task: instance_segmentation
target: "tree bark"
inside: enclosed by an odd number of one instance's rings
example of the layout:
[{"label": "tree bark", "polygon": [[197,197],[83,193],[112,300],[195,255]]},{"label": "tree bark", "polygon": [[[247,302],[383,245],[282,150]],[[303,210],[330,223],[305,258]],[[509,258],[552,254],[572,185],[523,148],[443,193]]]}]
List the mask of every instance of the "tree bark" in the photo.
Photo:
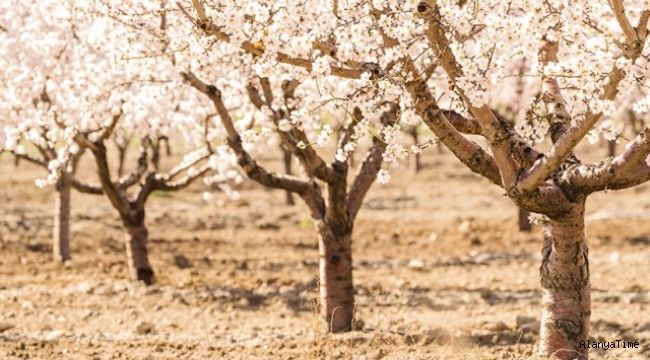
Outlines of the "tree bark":
[{"label": "tree bark", "polygon": [[55,188],[56,190],[55,209],[53,239],[53,257],[55,261],[64,262],[71,259],[69,243],[70,210],[71,196],[71,187],[69,183],[62,178],[57,181]]},{"label": "tree bark", "polygon": [[351,331],[354,311],[354,292],[352,274],[352,260],[351,241],[352,229],[343,229],[330,225],[323,221],[318,224],[320,261],[320,291],[321,313],[325,322],[326,331],[335,333]]},{"label": "tree bark", "polygon": [[[289,175],[292,175],[292,155],[290,151],[281,146],[281,149],[283,153],[283,160],[285,173]],[[292,191],[285,190],[286,198],[286,204],[291,206],[295,205],[295,202]]]},{"label": "tree bark", "polygon": [[591,313],[588,250],[585,240],[584,227],[584,200],[580,200],[568,215],[550,220],[545,225],[544,247],[542,252],[543,258],[540,270],[541,282],[543,294],[540,339],[540,355],[545,358],[568,360],[588,360],[588,350],[585,346],[589,333],[589,322]]},{"label": "tree bark", "polygon": [[148,257],[147,240],[148,242],[148,231],[143,221],[135,221],[137,222],[127,224],[126,247],[127,259],[129,269],[130,279],[137,281],[142,281],[147,285],[152,285],[155,281],[154,273],[150,265]]},{"label": "tree bark", "polygon": [[616,140],[608,140],[607,143],[607,155],[608,157],[612,157],[616,156]]},{"label": "tree bark", "polygon": [[[415,173],[417,173],[422,169],[421,162],[421,154],[414,154],[413,157],[413,168]],[[418,145],[419,143],[419,136],[417,128],[417,126],[412,126],[409,131],[409,133],[414,141],[414,145]]]},{"label": "tree bark", "polygon": [[520,232],[530,232],[532,229],[532,225],[529,220],[530,212],[520,208],[518,208],[518,228]]}]

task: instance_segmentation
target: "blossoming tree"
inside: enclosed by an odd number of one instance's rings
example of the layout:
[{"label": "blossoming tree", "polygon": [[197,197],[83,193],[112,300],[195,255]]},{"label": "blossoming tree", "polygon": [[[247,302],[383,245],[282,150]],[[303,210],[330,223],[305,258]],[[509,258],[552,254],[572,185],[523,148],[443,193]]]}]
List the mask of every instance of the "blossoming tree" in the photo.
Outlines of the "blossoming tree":
[{"label": "blossoming tree", "polygon": [[[0,121],[0,149],[6,149],[49,168],[50,174],[41,184],[68,184],[82,191],[106,195],[119,214],[127,231],[126,250],[131,278],[152,284],[155,276],[148,260],[147,241],[148,232],[145,223],[145,205],[150,193],[159,190],[173,191],[187,186],[196,179],[219,167],[219,154],[209,142],[219,132],[208,126],[207,115],[196,110],[201,98],[182,92],[174,83],[182,80],[175,69],[173,53],[168,50],[175,45],[167,32],[166,14],[159,12],[160,4],[130,2],[131,9],[157,14],[144,22],[122,19],[101,1],[79,2],[33,2],[7,1],[0,5],[2,12],[2,54],[0,62],[3,67],[2,103],[3,117]],[[108,144],[126,134],[140,140],[141,150],[135,171],[117,177],[109,164]],[[170,137],[187,139],[187,155],[178,166],[166,172],[158,167],[159,140]],[[93,154],[100,185],[95,186],[82,183],[73,174],[78,158],[85,148]],[[32,143],[41,154],[41,159],[27,154],[21,143],[26,141]],[[124,41],[137,37],[143,41],[137,42]]]},{"label": "blossoming tree", "polygon": [[[311,75],[319,79],[321,75],[303,74],[300,81],[295,79],[282,81],[279,77],[260,77],[253,71],[238,67],[243,74],[233,69],[227,72],[235,76],[233,82],[225,81],[223,76],[218,77],[219,88],[199,78],[192,72],[183,72],[187,82],[211,100],[227,133],[227,143],[237,158],[237,162],[251,179],[266,186],[296,193],[307,204],[318,231],[320,259],[319,281],[322,318],[327,330],[334,332],[348,331],[353,327],[354,295],[352,276],[352,238],[354,221],[361,207],[363,199],[376,178],[384,159],[404,155],[405,150],[398,147],[388,150],[386,143],[399,132],[396,124],[397,106],[389,103],[377,110],[333,106],[329,107],[310,96],[317,93],[318,86]],[[270,172],[247,151],[260,137],[269,136],[273,133],[301,164],[305,171],[301,177]],[[378,130],[348,187],[349,164],[347,156],[363,138],[369,138],[368,130],[375,126]],[[257,109],[260,122],[264,127],[259,131],[245,130],[229,108]],[[337,145],[337,152],[332,162],[328,163],[316,149],[327,144],[334,135],[334,130],[342,133]],[[342,120],[336,130],[321,121],[320,110],[311,115],[309,110],[317,109],[321,106],[325,106]],[[345,86],[329,84],[328,94],[336,93]],[[239,86],[243,77],[251,81],[244,86]],[[233,63],[231,59],[224,59],[225,63]],[[233,100],[239,103],[235,107]]]},{"label": "blossoming tree", "polygon": [[[44,179],[36,179],[36,186],[55,185],[56,193],[53,241],[53,255],[55,260],[63,262],[71,258],[69,244],[69,224],[71,193],[71,186],[67,176],[50,176],[60,168],[65,168],[67,173],[73,174],[76,170],[80,159],[85,150],[65,140],[67,133],[46,119],[46,114],[52,110],[53,100],[47,90],[47,83],[51,83],[61,76],[62,70],[61,65],[67,63],[72,49],[66,47],[56,31],[42,38],[37,34],[38,24],[43,25],[47,17],[57,19],[58,15],[54,8],[46,5],[36,9],[29,9],[29,4],[21,4],[13,2],[4,2],[0,6],[0,65],[3,69],[1,82],[3,86],[0,96],[0,110],[3,114],[0,124],[0,151],[11,152],[19,159],[23,159],[45,169]],[[27,18],[34,20],[30,25],[23,22]],[[43,30],[52,30],[46,25]]]},{"label": "blossoming tree", "polygon": [[[230,43],[255,56],[254,65],[265,69],[279,63],[320,73],[324,76],[361,79],[348,84],[349,95],[371,87],[394,99],[402,112],[413,111],[463,164],[503,189],[509,198],[521,208],[543,215],[545,231],[540,272],[543,297],[539,355],[564,359],[588,359],[588,350],[580,347],[581,341],[588,339],[590,312],[589,263],[584,231],[585,201],[591,193],[635,186],[650,179],[650,127],[643,128],[620,155],[592,164],[582,163],[573,151],[585,136],[608,132],[606,120],[615,120],[617,112],[631,110],[645,117],[650,106],[647,39],[650,11],[645,0],[575,1],[468,2],[431,0],[399,2],[394,0],[352,1],[255,1],[245,2],[192,0],[197,29],[207,37]],[[491,105],[513,96],[513,84],[524,80],[530,90],[521,109],[529,119],[516,127],[499,119]],[[464,136],[469,133],[482,135],[490,146],[485,149]],[[534,140],[550,139],[550,146],[544,147]],[[528,62],[528,70],[520,74],[521,61]],[[377,104],[385,98],[380,96],[368,100]],[[615,106],[619,100],[625,100],[623,110]]]}]

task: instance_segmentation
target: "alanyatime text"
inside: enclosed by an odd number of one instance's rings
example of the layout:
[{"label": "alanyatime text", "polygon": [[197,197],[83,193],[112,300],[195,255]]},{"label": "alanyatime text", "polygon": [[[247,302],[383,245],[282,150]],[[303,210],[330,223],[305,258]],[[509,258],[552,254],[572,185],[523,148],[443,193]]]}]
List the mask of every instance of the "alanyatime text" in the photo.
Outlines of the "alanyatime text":
[{"label": "alanyatime text", "polygon": [[612,348],[639,348],[639,342],[637,341],[634,342],[621,340],[609,341],[598,342],[596,341],[584,340],[580,342],[580,348],[598,348],[606,350]]}]

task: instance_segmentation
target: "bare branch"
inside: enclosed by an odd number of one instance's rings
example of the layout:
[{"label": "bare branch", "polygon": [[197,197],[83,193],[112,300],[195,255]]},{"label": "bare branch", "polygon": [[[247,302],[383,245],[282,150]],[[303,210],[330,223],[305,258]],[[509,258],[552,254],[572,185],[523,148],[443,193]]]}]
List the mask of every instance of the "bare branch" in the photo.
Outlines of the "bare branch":
[{"label": "bare branch", "polygon": [[566,172],[563,177],[567,183],[571,183],[575,187],[588,194],[597,191],[609,189],[618,190],[637,185],[649,180],[650,174],[650,166],[645,162],[650,153],[650,127],[645,127],[631,143],[627,147],[626,151],[615,157],[604,161],[596,165],[584,165],[578,166]]},{"label": "bare branch", "polygon": [[218,89],[212,85],[208,86],[190,72],[189,72],[181,74],[194,88],[205,94],[211,99],[217,110],[228,135],[227,142],[229,146],[235,153],[238,159],[238,163],[246,173],[248,177],[263,185],[274,188],[295,192],[303,196],[308,192],[313,191],[312,186],[313,181],[306,181],[295,177],[269,172],[257,164],[243,148],[241,138],[234,127],[232,120],[221,99],[221,95]]},{"label": "bare branch", "polygon": [[445,112],[439,108],[428,87],[418,71],[412,59],[408,56],[401,59],[404,63],[406,72],[412,74],[413,79],[404,85],[414,99],[415,107],[416,112],[422,117],[423,121],[434,133],[439,140],[463,163],[473,171],[487,178],[494,183],[502,187],[503,186],[499,170],[492,156],[483,150],[480,146],[461,135],[445,116]]},{"label": "bare branch", "polygon": [[189,173],[180,179],[174,181],[169,174],[162,174],[154,172],[149,173],[145,179],[143,184],[136,196],[135,204],[140,207],[144,207],[149,195],[155,191],[178,191],[190,185],[198,178],[205,175],[211,168],[209,164],[205,164],[195,172]]},{"label": "bare branch", "polygon": [[115,208],[122,215],[127,214],[129,210],[129,202],[124,192],[112,182],[107,157],[107,153],[106,148],[103,142],[99,142],[95,143],[92,143],[94,148],[90,148],[93,153],[97,167],[97,173],[100,179],[101,187]]},{"label": "bare branch", "polygon": [[61,176],[64,176],[64,180],[72,186],[76,190],[82,193],[97,195],[100,195],[104,193],[100,185],[93,185],[80,182],[74,175],[75,174],[66,172]]},{"label": "bare branch", "polygon": [[185,80],[193,87],[207,96],[213,103],[222,121],[224,127],[229,138],[233,139],[240,137],[234,126],[233,121],[221,98],[221,93],[215,86],[206,84],[195,76],[192,72],[183,72],[181,74]]},{"label": "bare branch", "polygon": [[138,163],[137,167],[131,174],[123,176],[122,178],[118,180],[116,186],[121,189],[125,189],[138,183],[147,170],[148,166],[147,157],[148,156],[145,143],[143,144],[140,152],[140,156],[138,159]]},{"label": "bare branch", "polygon": [[[14,151],[6,150],[5,151],[10,153],[19,158],[40,166],[46,168],[48,167],[48,161],[44,158],[38,158],[32,155],[25,153],[18,153]],[[0,153],[2,152],[1,150]]]},{"label": "bare branch", "polygon": [[79,163],[81,158],[85,153],[86,152],[86,148],[82,147],[80,147],[78,151],[76,153],[72,154],[70,161],[72,170],[71,171],[72,174],[75,174],[78,168]]},{"label": "bare branch", "polygon": [[365,158],[359,166],[356,173],[352,184],[346,196],[346,210],[352,221],[356,216],[361,207],[366,194],[374,182],[381,167],[383,160],[383,153],[385,152],[387,144],[379,139],[373,137],[373,144],[366,154]]},{"label": "bare branch", "polygon": [[467,118],[463,116],[455,111],[451,110],[441,110],[443,114],[454,128],[461,133],[468,135],[483,135],[483,133],[479,122],[475,119],[471,118]]},{"label": "bare branch", "polygon": [[235,139],[228,139],[228,143],[231,148],[237,155],[238,159],[238,163],[242,168],[248,177],[258,182],[264,186],[291,191],[300,194],[311,191],[311,181],[307,181],[296,177],[272,172],[269,172],[257,164],[243,148],[240,137]]},{"label": "bare branch", "polygon": [[213,154],[210,150],[206,148],[204,152],[195,160],[189,163],[185,164],[180,164],[169,171],[169,175],[170,179],[172,179],[190,168],[195,166],[202,161],[207,159]]}]

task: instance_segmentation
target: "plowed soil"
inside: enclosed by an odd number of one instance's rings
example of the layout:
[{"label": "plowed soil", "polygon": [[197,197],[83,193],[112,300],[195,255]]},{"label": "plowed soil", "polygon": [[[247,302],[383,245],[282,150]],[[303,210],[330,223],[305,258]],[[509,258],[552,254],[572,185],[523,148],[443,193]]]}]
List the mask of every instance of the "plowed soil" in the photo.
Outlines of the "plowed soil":
[{"label": "plowed soil", "polygon": [[[5,153],[0,161],[0,359],[492,359],[528,359],[536,353],[541,305],[538,272],[543,235],[538,225],[529,233],[517,231],[516,209],[499,188],[465,169],[450,153],[433,151],[424,154],[424,169],[416,175],[410,168],[392,169],[393,180],[387,185],[375,185],[369,193],[354,228],[354,275],[357,310],[356,331],[328,336],[320,330],[317,314],[317,234],[304,205],[286,206],[284,194],[244,182],[240,201],[231,201],[218,192],[210,203],[202,199],[203,183],[178,193],[157,193],[148,202],[147,223],[150,234],[150,256],[158,284],[149,287],[128,281],[124,244],[124,230],[116,213],[105,198],[73,193],[71,236],[72,261],[64,265],[52,262],[51,243],[54,190],[35,188],[33,180],[45,172],[25,162],[14,168],[13,159]],[[650,185],[642,185],[630,190],[595,194],[588,199],[587,234],[590,253],[592,296],[592,339],[599,341],[639,341],[639,349],[591,350],[592,359],[650,359]],[[261,160],[279,169],[279,156]],[[84,170],[83,177],[95,181],[90,170]],[[94,168],[88,154],[84,169]]]}]

